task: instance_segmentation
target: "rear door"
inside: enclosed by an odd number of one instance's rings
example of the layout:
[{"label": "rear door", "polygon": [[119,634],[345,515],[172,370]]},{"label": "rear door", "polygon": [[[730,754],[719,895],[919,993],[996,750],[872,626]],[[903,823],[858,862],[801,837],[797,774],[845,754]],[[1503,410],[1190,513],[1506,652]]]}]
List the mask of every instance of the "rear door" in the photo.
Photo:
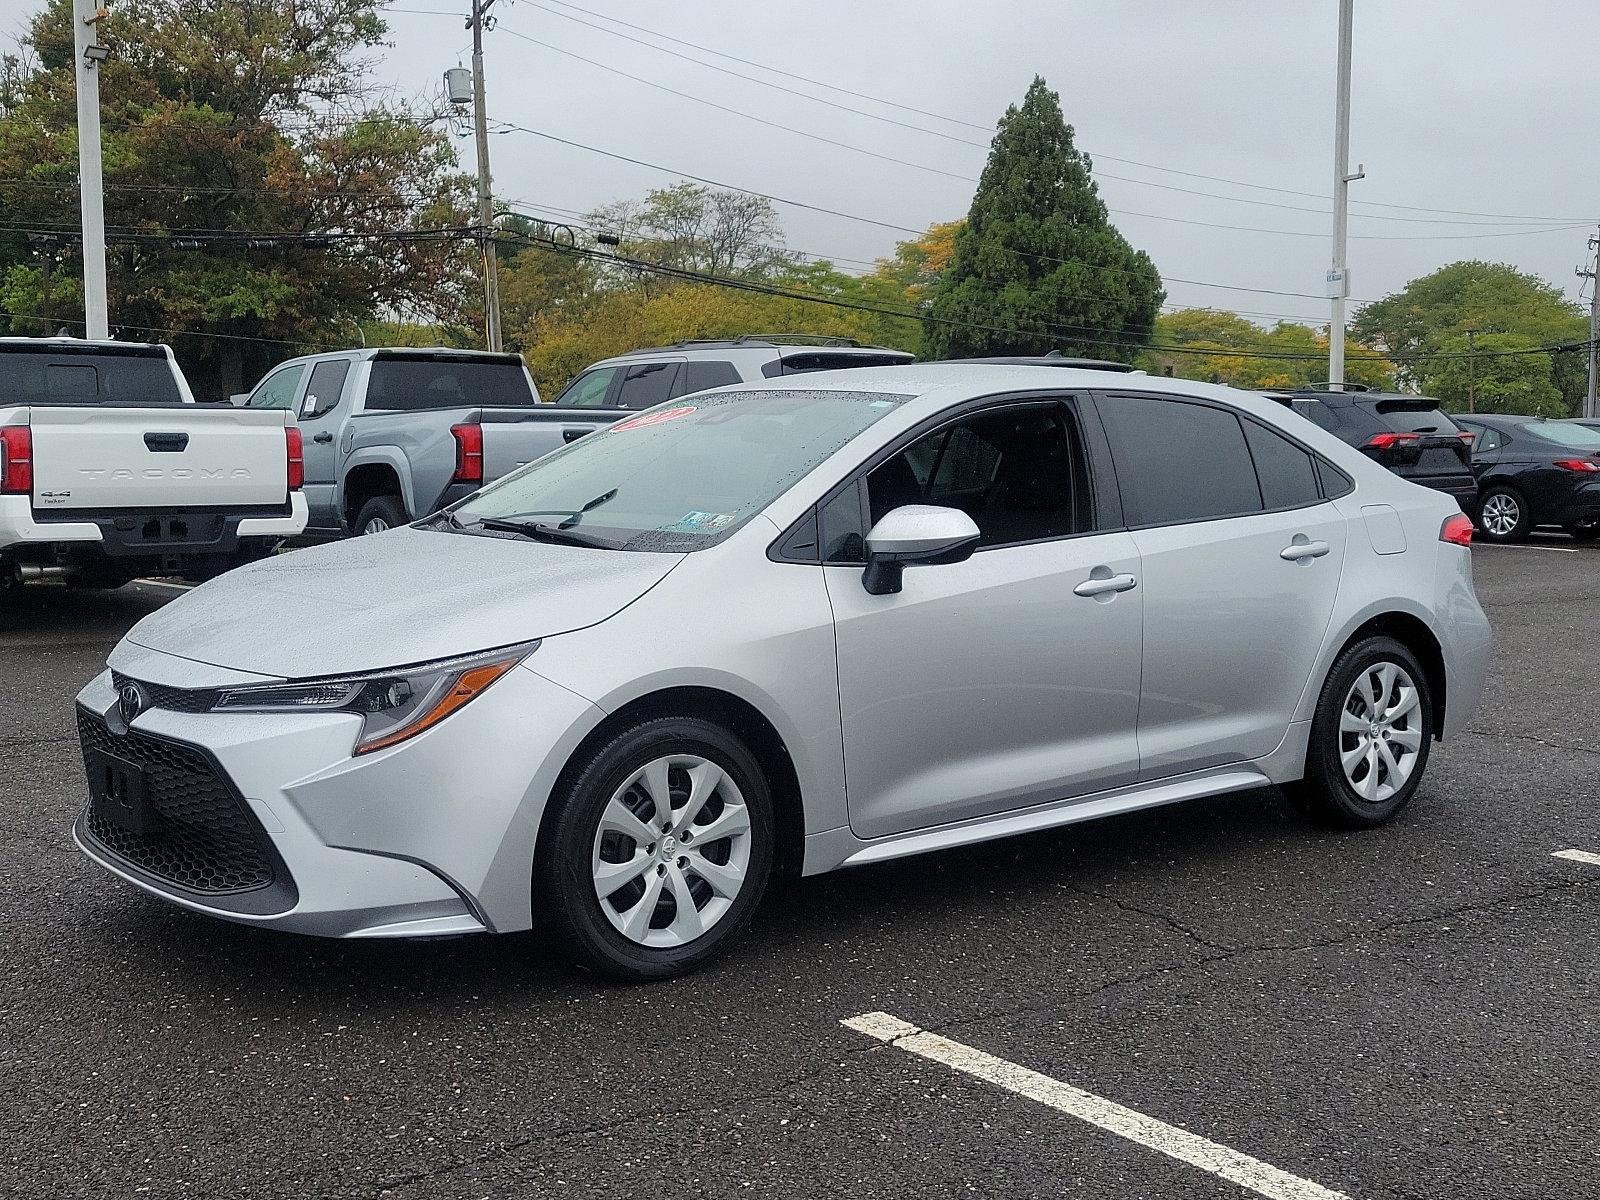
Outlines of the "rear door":
[{"label": "rear door", "polygon": [[682,358],[632,363],[623,367],[622,376],[610,398],[610,406],[634,410],[648,408],[668,400],[675,394],[676,383],[684,362]]},{"label": "rear door", "polygon": [[1346,520],[1321,493],[1313,454],[1264,422],[1215,402],[1112,392],[1101,397],[1098,407],[1110,439],[1124,511],[1141,565],[1139,589],[1143,602],[1143,668],[1138,734],[1142,779],[1155,779],[1261,757],[1281,744],[1310,675],[1336,599],[1345,548]]},{"label": "rear door", "polygon": [[340,523],[337,502],[339,464],[345,450],[337,441],[352,408],[344,397],[352,361],[344,358],[320,360],[312,366],[298,402],[298,422],[301,430],[304,467],[304,489],[309,513],[308,524],[318,528],[338,528]]}]

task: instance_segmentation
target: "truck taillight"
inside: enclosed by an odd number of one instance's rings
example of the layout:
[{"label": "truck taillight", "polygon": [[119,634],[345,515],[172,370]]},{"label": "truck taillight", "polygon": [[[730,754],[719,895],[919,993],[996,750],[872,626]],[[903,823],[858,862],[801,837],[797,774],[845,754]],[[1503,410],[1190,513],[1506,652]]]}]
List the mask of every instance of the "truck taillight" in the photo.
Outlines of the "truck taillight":
[{"label": "truck taillight", "polygon": [[285,426],[287,479],[288,490],[300,490],[304,484],[303,444],[301,432],[296,426]]},{"label": "truck taillight", "polygon": [[451,433],[456,442],[456,467],[452,483],[482,484],[483,480],[483,435],[481,426],[474,424],[459,424],[451,427]]},{"label": "truck taillight", "polygon": [[33,487],[33,474],[31,432],[27,426],[0,427],[0,494],[30,495]]},{"label": "truck taillight", "polygon": [[1440,540],[1446,542],[1462,546],[1470,547],[1472,542],[1473,526],[1471,519],[1462,513],[1445,518],[1440,531]]}]

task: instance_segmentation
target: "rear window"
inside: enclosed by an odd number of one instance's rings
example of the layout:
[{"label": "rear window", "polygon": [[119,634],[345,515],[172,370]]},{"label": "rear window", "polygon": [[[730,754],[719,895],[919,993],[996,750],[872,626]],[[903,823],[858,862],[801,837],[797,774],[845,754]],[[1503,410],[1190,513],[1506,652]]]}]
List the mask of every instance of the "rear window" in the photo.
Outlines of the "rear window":
[{"label": "rear window", "polygon": [[902,352],[874,352],[808,351],[802,353],[785,355],[777,362],[763,366],[763,374],[768,376],[783,375],[857,367],[900,365],[911,361],[911,356]]},{"label": "rear window", "polygon": [[483,360],[438,358],[410,359],[379,357],[371,362],[365,406],[368,410],[406,411],[485,406],[508,407],[529,407],[538,402],[522,365],[518,360]]},{"label": "rear window", "polygon": [[1409,432],[1428,435],[1454,436],[1460,432],[1459,427],[1430,401],[1424,400],[1419,403],[1403,400],[1382,400],[1371,406],[1389,429],[1395,432]]},{"label": "rear window", "polygon": [[103,354],[88,355],[21,352],[0,353],[0,402],[39,405],[91,404],[115,401],[158,402],[181,402],[183,398],[166,357]]},{"label": "rear window", "polygon": [[1526,423],[1523,428],[1528,434],[1562,446],[1593,451],[1600,450],[1600,431],[1579,424],[1560,421],[1535,421]]}]

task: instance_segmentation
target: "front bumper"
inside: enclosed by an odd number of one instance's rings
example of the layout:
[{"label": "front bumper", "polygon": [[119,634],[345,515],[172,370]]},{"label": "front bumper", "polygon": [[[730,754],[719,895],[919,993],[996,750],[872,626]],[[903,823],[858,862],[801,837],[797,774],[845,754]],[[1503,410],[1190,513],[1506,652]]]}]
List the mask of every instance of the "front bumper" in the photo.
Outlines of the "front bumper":
[{"label": "front bumper", "polygon": [[[567,756],[601,714],[585,701],[521,666],[435,728],[387,750],[351,758],[360,719],[348,714],[230,714],[147,707],[129,728],[121,724],[110,670],[93,680],[79,695],[80,721],[103,724],[111,753],[137,760],[133,737],[203,758],[215,767],[217,786],[196,775],[152,782],[150,837],[166,839],[166,848],[98,835],[89,808],[74,826],[74,838],[87,856],[145,891],[183,907],[242,923],[334,937],[424,937],[530,927],[533,854],[546,799]],[[190,798],[216,798],[221,788],[237,801],[244,814],[237,826],[260,840],[272,876],[199,867],[170,849],[187,838],[186,821],[201,820],[214,836],[221,807],[196,817]],[[239,675],[123,644],[112,656],[112,667],[151,686],[146,692],[164,697],[164,688],[195,689],[242,682]]]}]

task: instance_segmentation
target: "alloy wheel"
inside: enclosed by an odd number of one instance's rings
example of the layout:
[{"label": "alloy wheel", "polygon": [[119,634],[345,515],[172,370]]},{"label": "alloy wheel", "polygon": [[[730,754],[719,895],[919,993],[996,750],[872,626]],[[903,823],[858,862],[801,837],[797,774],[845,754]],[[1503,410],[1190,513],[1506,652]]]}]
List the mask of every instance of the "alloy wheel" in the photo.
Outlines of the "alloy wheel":
[{"label": "alloy wheel", "polygon": [[1508,536],[1514,531],[1520,519],[1520,506],[1515,498],[1505,492],[1498,492],[1485,499],[1480,510],[1480,520],[1486,530],[1496,536]]},{"label": "alloy wheel", "polygon": [[699,938],[726,915],[746,882],[751,856],[751,817],[737,785],[720,766],[697,754],[675,754],[655,759],[634,772],[615,792],[602,810],[593,843],[591,862],[593,885],[601,909],[614,928],[633,943],[655,949],[675,948]]},{"label": "alloy wheel", "polygon": [[390,526],[386,520],[379,516],[373,516],[362,527],[361,534],[366,535],[377,534],[388,530]]},{"label": "alloy wheel", "polygon": [[1339,758],[1346,778],[1358,796],[1369,803],[1383,803],[1404,787],[1417,765],[1423,740],[1421,693],[1407,670],[1394,662],[1380,661],[1363,670],[1351,687],[1344,704],[1339,727]]}]

